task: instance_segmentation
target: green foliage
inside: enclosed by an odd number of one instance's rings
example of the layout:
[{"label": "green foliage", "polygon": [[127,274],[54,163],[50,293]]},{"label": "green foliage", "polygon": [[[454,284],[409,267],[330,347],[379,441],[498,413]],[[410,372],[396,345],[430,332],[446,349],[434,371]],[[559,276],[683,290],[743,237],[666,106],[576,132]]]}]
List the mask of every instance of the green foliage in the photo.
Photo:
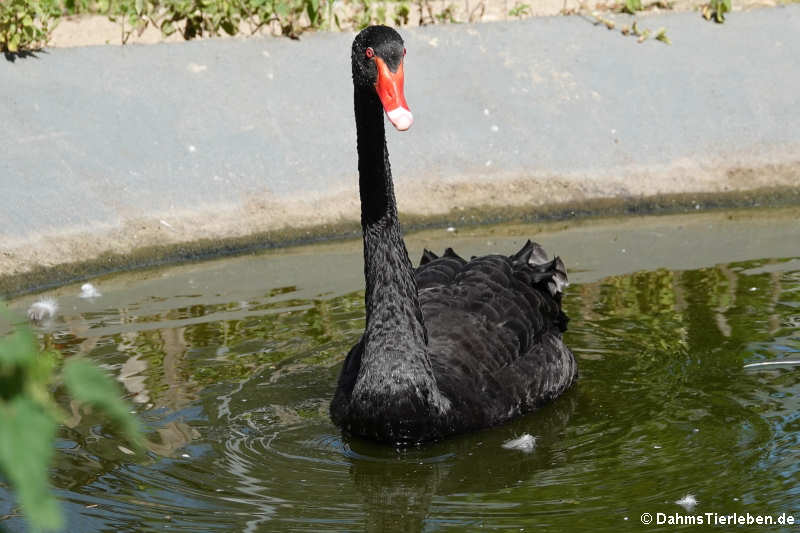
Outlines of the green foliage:
[{"label": "green foliage", "polygon": [[[85,405],[95,407],[108,415],[117,424],[128,439],[139,448],[143,437],[135,419],[131,416],[116,384],[90,363],[76,358],[68,361],[61,372],[56,371],[62,358],[58,352],[43,352],[38,349],[36,339],[27,327],[18,327],[14,332],[0,339],[0,471],[17,492],[20,504],[34,531],[58,529],[63,523],[59,506],[49,487],[49,469],[53,456],[53,444],[58,424],[64,417],[50,392],[62,379],[71,395]],[[0,305],[0,315],[7,317],[6,309]]]},{"label": "green foliage", "polygon": [[409,24],[410,6],[406,3],[400,3],[396,8],[394,15],[394,21],[395,25],[400,26]]},{"label": "green foliage", "polygon": [[123,41],[127,41],[133,31],[142,32],[149,25],[157,26],[165,37],[178,31],[187,40],[199,37],[217,36],[225,34],[232,35],[239,33],[244,22],[249,25],[250,32],[254,33],[274,21],[278,23],[283,34],[294,38],[307,29],[317,29],[323,26],[325,17],[323,12],[326,7],[330,11],[331,0],[326,4],[318,0],[118,0],[110,6],[110,18],[119,20],[123,26]]},{"label": "green foliage", "polygon": [[57,0],[1,0],[0,5],[0,50],[12,53],[40,48],[46,44],[60,17],[60,7]]},{"label": "green foliage", "polygon": [[356,10],[351,20],[354,26],[358,31],[372,24],[374,19],[372,12],[372,0],[359,0],[358,5],[359,9]]},{"label": "green foliage", "polygon": [[105,413],[128,440],[139,447],[143,447],[143,440],[141,428],[138,422],[129,412],[130,406],[121,399],[121,393],[117,384],[111,380],[98,368],[85,360],[77,358],[69,360],[63,367],[63,381],[72,397],[82,404],[94,407]]},{"label": "green foliage", "polygon": [[242,19],[241,11],[235,3],[229,0],[216,1],[212,0],[180,0],[172,2],[164,3],[168,14],[160,26],[163,32],[168,33],[182,26],[179,30],[185,39],[189,40],[198,37],[219,35],[223,33],[230,35],[236,34]]},{"label": "green foliage", "polygon": [[53,454],[52,442],[55,436],[56,422],[39,403],[28,397],[21,396],[4,403],[0,409],[0,424],[2,428],[0,435],[0,468],[11,484],[17,488],[19,501],[25,514],[29,517],[32,525],[35,529],[58,529],[63,524],[58,504],[48,487],[48,470]]},{"label": "green foliage", "polygon": [[638,11],[641,11],[643,8],[641,0],[625,0],[624,7],[623,5],[622,11],[630,14],[634,14]]},{"label": "green foliage", "polygon": [[514,17],[521,18],[525,16],[529,16],[531,13],[531,5],[524,3],[516,2],[513,8],[509,11],[509,15]]},{"label": "green foliage", "polygon": [[455,7],[453,4],[449,4],[442,12],[436,14],[436,18],[439,22],[444,23],[456,23],[455,12]]},{"label": "green foliage", "polygon": [[53,454],[52,442],[55,436],[56,424],[54,415],[55,407],[50,401],[47,387],[56,357],[51,353],[38,353],[33,335],[27,330],[21,329],[0,340],[0,471],[18,491],[18,498],[23,510],[31,519],[32,526],[37,529],[57,529],[62,522],[58,506],[48,487],[48,470]]},{"label": "green foliage", "polygon": [[725,14],[732,10],[731,0],[711,0],[710,3],[702,7],[702,16],[708,20],[714,19],[713,20],[718,23],[723,23],[725,20]]},{"label": "green foliage", "polygon": [[668,45],[672,44],[669,38],[666,33],[666,29],[664,28],[660,28],[656,33],[654,38],[659,41],[663,42]]},{"label": "green foliage", "polygon": [[96,4],[94,4],[88,0],[64,0],[63,5],[65,13],[69,14],[73,14],[90,13],[96,10]]}]

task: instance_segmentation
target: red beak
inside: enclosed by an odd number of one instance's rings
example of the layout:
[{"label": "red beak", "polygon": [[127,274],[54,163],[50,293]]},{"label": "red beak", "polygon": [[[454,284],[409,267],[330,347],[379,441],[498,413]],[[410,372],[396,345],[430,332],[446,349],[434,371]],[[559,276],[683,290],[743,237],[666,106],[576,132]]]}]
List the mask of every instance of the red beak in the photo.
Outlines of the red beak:
[{"label": "red beak", "polygon": [[398,131],[405,131],[409,129],[413,122],[413,116],[409,109],[405,99],[403,90],[404,82],[403,64],[401,61],[396,72],[392,72],[383,60],[375,55],[374,59],[378,69],[378,77],[375,85],[377,93],[381,101],[387,116]]}]

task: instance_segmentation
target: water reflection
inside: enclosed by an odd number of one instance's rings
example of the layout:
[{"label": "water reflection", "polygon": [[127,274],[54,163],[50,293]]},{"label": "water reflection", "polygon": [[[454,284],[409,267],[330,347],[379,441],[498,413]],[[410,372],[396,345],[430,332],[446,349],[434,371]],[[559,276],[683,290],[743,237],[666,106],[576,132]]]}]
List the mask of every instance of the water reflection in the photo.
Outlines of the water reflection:
[{"label": "water reflection", "polygon": [[[59,348],[66,356],[87,354],[118,377],[149,429],[147,456],[134,465],[101,419],[72,405],[63,406],[71,415],[62,431],[54,480],[68,504],[71,531],[137,531],[167,528],[182,531],[364,530],[411,531],[448,529],[639,530],[641,512],[683,512],[673,502],[691,491],[700,502],[696,512],[794,513],[800,503],[800,394],[797,366],[743,368],[747,363],[800,359],[800,259],[766,259],[685,271],[655,270],[573,285],[565,300],[571,320],[567,341],[580,359],[581,378],[577,387],[556,403],[508,425],[419,448],[399,451],[341,437],[326,415],[341,360],[363,330],[363,294],[300,296],[301,287],[289,286],[236,295],[204,294],[201,286],[175,296],[153,294],[89,313],[67,315],[42,337],[42,344]],[[539,437],[532,454],[502,449],[501,443],[524,432]],[[17,530],[17,517],[3,523]]]},{"label": "water reflection", "polygon": [[[539,483],[537,473],[559,462],[551,447],[559,441],[577,404],[577,392],[573,389],[558,402],[538,412],[501,428],[461,436],[446,442],[418,449],[394,450],[361,441],[348,441],[345,454],[351,457],[350,474],[354,485],[361,495],[365,508],[365,529],[369,531],[422,531],[435,506],[434,501],[445,499],[451,495],[471,494],[475,497],[487,493],[501,493],[523,483]],[[446,520],[433,519],[431,525],[463,526],[478,525],[472,511],[482,505],[477,501],[472,505],[460,509],[456,505]],[[531,433],[536,435],[536,453],[502,452],[502,443],[523,433]],[[493,503],[483,504],[485,509],[502,510],[514,508],[514,503],[503,504]]]}]

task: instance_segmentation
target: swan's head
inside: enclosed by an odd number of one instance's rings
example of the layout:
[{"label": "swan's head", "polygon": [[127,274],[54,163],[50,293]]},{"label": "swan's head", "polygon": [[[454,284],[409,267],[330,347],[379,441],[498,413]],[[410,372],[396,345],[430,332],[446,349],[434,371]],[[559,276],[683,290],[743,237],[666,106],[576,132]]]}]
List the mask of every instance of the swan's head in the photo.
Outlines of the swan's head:
[{"label": "swan's head", "polygon": [[405,99],[403,86],[404,82],[403,64],[405,53],[403,40],[395,30],[386,26],[370,26],[361,31],[355,38],[352,48],[352,64],[354,85],[358,88],[376,91],[388,118],[398,130],[404,131],[410,128],[413,118]]}]

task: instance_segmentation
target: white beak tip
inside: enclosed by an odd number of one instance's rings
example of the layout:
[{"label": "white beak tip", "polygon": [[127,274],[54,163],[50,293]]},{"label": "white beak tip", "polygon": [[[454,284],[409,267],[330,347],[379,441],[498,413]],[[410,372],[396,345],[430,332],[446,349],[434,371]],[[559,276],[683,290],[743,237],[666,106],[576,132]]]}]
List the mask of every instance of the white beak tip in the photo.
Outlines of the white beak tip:
[{"label": "white beak tip", "polygon": [[411,112],[403,107],[398,107],[393,110],[386,112],[388,118],[398,131],[405,131],[409,129],[413,123],[413,116]]}]

